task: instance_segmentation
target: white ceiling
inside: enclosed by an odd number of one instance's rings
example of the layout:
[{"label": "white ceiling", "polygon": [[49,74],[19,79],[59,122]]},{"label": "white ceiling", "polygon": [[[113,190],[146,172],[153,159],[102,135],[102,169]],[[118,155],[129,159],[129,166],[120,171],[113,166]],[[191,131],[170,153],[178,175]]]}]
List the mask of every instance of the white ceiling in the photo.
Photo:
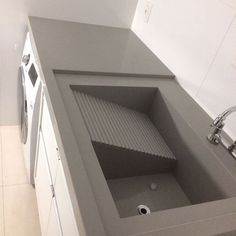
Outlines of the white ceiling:
[{"label": "white ceiling", "polygon": [[17,71],[20,61],[23,45],[26,29],[27,15],[58,19],[80,22],[112,26],[117,27],[130,28],[137,4],[137,0],[99,0],[101,1],[93,0],[6,0],[0,0],[0,73],[0,124],[11,125],[18,124],[17,111]]}]

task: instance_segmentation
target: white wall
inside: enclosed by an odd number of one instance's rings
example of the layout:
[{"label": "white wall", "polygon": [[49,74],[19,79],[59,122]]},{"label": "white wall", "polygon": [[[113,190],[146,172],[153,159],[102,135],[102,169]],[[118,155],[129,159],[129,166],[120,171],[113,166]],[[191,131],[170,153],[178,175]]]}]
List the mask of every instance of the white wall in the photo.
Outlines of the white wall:
[{"label": "white wall", "polygon": [[[132,29],[141,39],[169,68],[177,77],[178,81],[195,100],[208,112],[210,116],[215,117],[225,109],[232,105],[236,105],[236,64],[236,34],[236,0],[149,0],[154,3],[148,23],[145,22],[144,11],[147,0],[139,0],[132,27]],[[226,127],[229,133],[232,137],[236,138],[236,113],[227,120],[228,126]]]},{"label": "white wall", "polygon": [[0,125],[14,125],[19,123],[17,115],[17,70],[20,62],[26,28],[27,15],[29,15],[80,22],[112,26],[117,27],[130,28],[136,8],[137,0],[118,0],[102,0],[98,1],[94,0],[6,0],[0,0],[0,81]]}]

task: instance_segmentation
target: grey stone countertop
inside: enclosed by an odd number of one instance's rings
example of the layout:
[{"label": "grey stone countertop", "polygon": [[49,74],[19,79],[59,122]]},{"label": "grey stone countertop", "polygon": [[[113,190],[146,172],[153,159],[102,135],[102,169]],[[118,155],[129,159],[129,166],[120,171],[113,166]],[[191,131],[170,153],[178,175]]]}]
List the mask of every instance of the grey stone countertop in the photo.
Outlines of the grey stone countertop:
[{"label": "grey stone countertop", "polygon": [[[114,205],[109,206],[110,202],[108,195],[104,197],[101,190],[108,191],[104,184],[101,170],[97,168],[97,163],[90,163],[90,167],[88,167],[89,160],[85,160],[86,149],[79,140],[79,128],[73,127],[73,118],[68,115],[70,109],[63,98],[63,86],[79,78],[86,84],[91,84],[98,79],[103,84],[119,84],[126,83],[130,86],[156,86],[157,81],[162,88],[162,92],[170,94],[169,98],[171,102],[204,143],[211,119],[177,83],[173,75],[168,69],[137,37],[131,30],[45,19],[33,17],[29,17],[28,26],[34,52],[43,84],[44,92],[48,105],[57,141],[73,207],[80,235],[95,236],[158,235],[162,236],[205,235],[215,235],[236,230],[236,201],[234,197],[224,200],[192,206],[187,210],[180,210],[189,218],[191,222],[180,221],[179,225],[170,225],[174,218],[178,218],[179,209],[173,209],[171,214],[165,211],[159,213],[160,222],[156,222],[155,213],[142,222],[140,216],[120,219],[114,209]],[[216,146],[206,143],[207,148],[217,156],[219,162],[224,164],[230,175],[236,178],[236,165],[227,153],[220,146]],[[190,216],[193,210],[205,219],[191,220]],[[101,207],[105,200],[112,211],[108,213]],[[152,228],[160,223],[160,229]],[[210,212],[216,207],[215,215]],[[169,217],[169,222],[165,222],[165,217]],[[81,126],[82,134],[84,127]]]}]

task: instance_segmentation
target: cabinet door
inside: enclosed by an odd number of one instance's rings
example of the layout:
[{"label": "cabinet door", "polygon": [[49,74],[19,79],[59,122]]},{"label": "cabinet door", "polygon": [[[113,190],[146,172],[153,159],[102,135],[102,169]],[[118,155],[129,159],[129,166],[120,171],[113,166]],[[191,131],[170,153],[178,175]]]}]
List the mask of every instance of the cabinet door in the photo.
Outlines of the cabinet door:
[{"label": "cabinet door", "polygon": [[41,229],[42,236],[46,235],[48,219],[52,200],[51,181],[48,166],[47,159],[45,151],[44,143],[42,135],[40,130],[39,139],[38,154],[37,163],[37,167],[35,175],[35,184],[37,200],[39,212],[39,214]]},{"label": "cabinet door", "polygon": [[61,162],[59,161],[56,179],[55,186],[55,196],[58,208],[58,212],[60,220],[63,236],[79,236],[79,235],[76,224],[75,217],[73,211],[72,205],[69,194],[63,168]]},{"label": "cabinet door", "polygon": [[44,96],[43,104],[42,119],[41,123],[42,131],[42,135],[44,139],[45,147],[48,160],[52,182],[54,184],[58,162],[59,157],[59,153],[57,145],[56,139],[53,128],[52,122],[49,111],[46,99]]},{"label": "cabinet door", "polygon": [[55,198],[53,198],[50,211],[49,219],[48,221],[47,236],[62,236],[61,228],[60,226],[60,222],[58,214],[57,204],[56,203]]}]

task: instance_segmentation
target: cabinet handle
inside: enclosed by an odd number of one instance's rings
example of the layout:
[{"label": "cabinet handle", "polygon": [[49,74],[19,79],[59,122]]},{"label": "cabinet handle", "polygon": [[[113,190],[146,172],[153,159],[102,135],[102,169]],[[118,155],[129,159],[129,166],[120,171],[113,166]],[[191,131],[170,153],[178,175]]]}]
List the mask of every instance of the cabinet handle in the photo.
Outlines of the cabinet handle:
[{"label": "cabinet handle", "polygon": [[50,185],[51,190],[52,194],[52,198],[56,197],[55,196],[55,190],[53,185]]},{"label": "cabinet handle", "polygon": [[56,149],[57,153],[57,157],[59,161],[60,159],[60,155],[58,147]]}]

